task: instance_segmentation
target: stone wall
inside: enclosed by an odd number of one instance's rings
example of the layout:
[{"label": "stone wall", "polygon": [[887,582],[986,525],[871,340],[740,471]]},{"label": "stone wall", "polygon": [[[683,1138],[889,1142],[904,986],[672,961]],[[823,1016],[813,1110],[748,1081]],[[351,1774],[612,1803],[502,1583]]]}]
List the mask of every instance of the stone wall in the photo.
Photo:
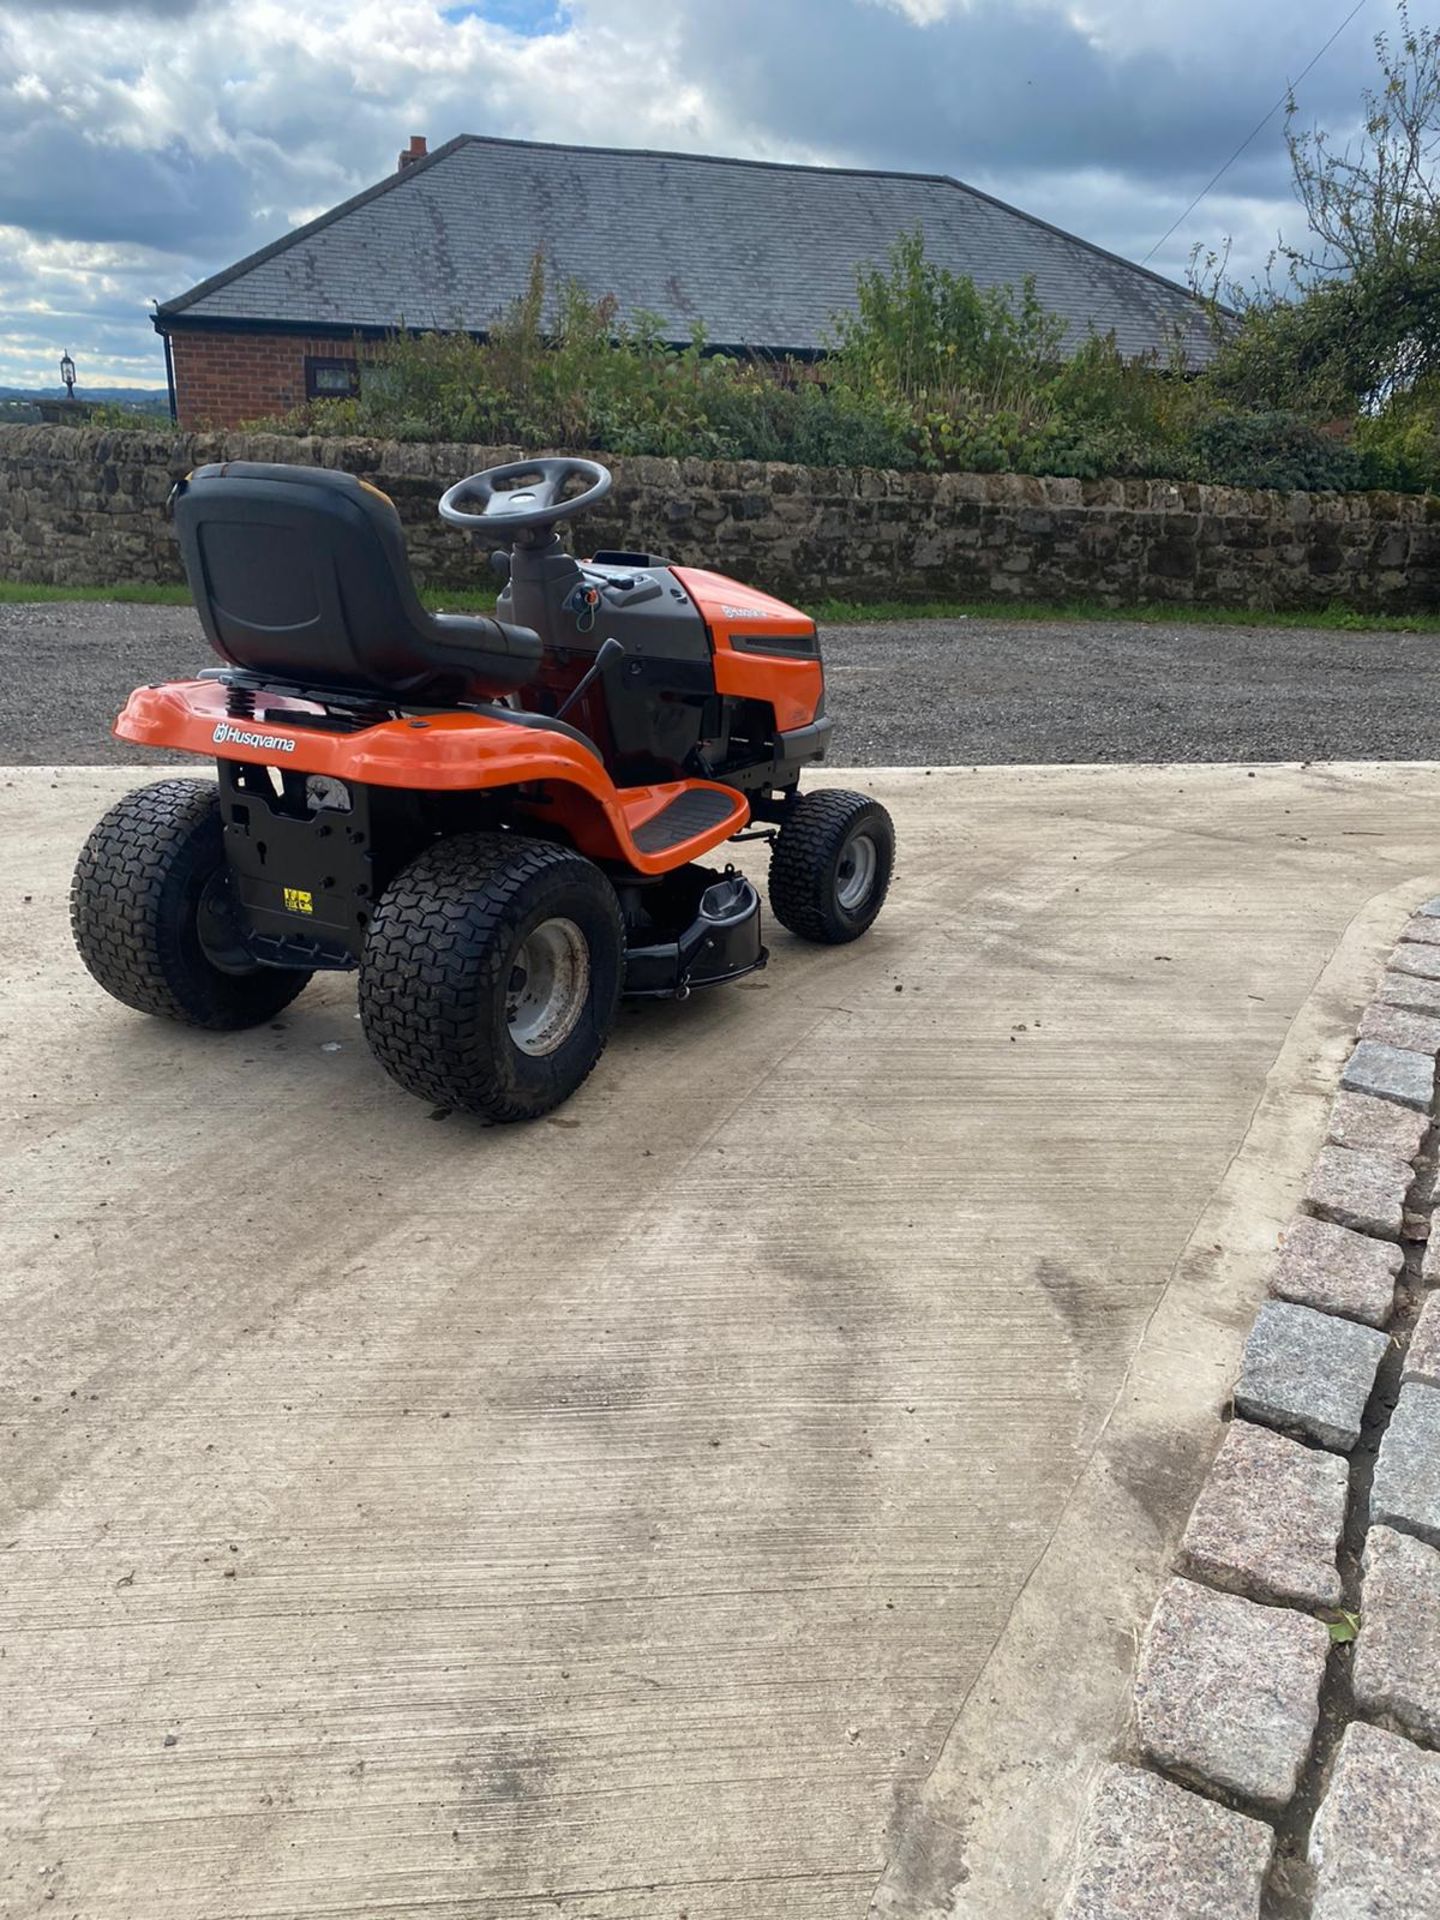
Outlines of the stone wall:
[{"label": "stone wall", "polygon": [[[1440,499],[1392,495],[1290,495],[1185,484],[810,469],[757,463],[633,458],[614,461],[615,493],[580,523],[581,548],[631,548],[711,567],[791,598],[1093,600],[1118,605],[1167,600],[1268,610],[1348,605],[1370,612],[1397,613],[1440,608]],[[482,556],[435,515],[442,488],[467,473],[518,455],[516,449],[206,434],[166,436],[40,426],[0,428],[0,577],[36,582],[101,585],[181,580],[178,555],[162,508],[173,482],[196,464],[217,459],[276,460],[347,468],[391,493],[402,513],[417,577],[437,587],[485,587],[491,579]]]}]

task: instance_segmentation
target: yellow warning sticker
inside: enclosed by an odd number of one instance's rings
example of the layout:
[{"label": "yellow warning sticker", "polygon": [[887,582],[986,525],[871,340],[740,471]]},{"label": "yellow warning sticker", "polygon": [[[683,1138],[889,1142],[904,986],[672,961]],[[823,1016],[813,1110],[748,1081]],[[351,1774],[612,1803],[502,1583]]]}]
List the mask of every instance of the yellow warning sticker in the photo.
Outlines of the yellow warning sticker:
[{"label": "yellow warning sticker", "polygon": [[286,886],[283,890],[284,906],[285,910],[309,915],[314,912],[312,892]]}]

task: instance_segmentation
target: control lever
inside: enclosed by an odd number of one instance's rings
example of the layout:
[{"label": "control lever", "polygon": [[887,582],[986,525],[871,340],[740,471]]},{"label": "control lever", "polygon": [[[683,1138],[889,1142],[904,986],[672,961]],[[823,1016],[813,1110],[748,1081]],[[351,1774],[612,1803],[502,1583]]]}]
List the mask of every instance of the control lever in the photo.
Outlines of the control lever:
[{"label": "control lever", "polygon": [[612,660],[624,654],[625,648],[620,640],[610,636],[601,644],[590,667],[557,710],[554,718],[561,719],[605,669]]}]

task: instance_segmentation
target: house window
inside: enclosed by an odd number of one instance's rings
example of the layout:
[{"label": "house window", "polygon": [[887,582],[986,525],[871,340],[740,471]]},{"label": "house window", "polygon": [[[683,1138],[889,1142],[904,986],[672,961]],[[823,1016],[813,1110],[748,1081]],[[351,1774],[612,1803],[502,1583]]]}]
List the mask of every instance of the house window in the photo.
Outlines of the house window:
[{"label": "house window", "polygon": [[356,397],[359,391],[359,364],[354,358],[322,358],[307,355],[305,359],[306,398],[310,400]]}]

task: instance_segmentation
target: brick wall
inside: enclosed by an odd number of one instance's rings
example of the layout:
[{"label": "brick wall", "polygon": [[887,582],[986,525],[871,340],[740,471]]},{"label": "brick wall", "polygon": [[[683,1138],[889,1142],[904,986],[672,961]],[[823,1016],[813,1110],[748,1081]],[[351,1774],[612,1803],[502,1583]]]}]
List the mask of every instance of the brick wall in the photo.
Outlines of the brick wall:
[{"label": "brick wall", "polygon": [[[790,598],[1094,600],[1117,606],[1163,600],[1267,610],[1345,606],[1380,613],[1440,608],[1440,498],[1380,494],[1291,494],[1151,481],[1094,481],[1009,475],[917,474],[694,459],[613,459],[614,491],[574,529],[576,547],[656,550],[682,563],[706,565]],[[438,520],[435,503],[444,487],[466,474],[519,456],[521,449],[214,433],[178,435],[48,426],[0,427],[0,577],[68,585],[181,580],[183,575],[163,504],[174,481],[195,465],[228,458],[315,465],[352,471],[389,492],[398,505],[416,578],[435,586],[486,588],[494,579],[467,537]]]},{"label": "brick wall", "polygon": [[187,430],[235,427],[251,420],[287,412],[306,400],[305,359],[310,355],[326,359],[363,357],[370,349],[365,341],[207,329],[203,332],[172,334],[171,339],[179,426]]}]

